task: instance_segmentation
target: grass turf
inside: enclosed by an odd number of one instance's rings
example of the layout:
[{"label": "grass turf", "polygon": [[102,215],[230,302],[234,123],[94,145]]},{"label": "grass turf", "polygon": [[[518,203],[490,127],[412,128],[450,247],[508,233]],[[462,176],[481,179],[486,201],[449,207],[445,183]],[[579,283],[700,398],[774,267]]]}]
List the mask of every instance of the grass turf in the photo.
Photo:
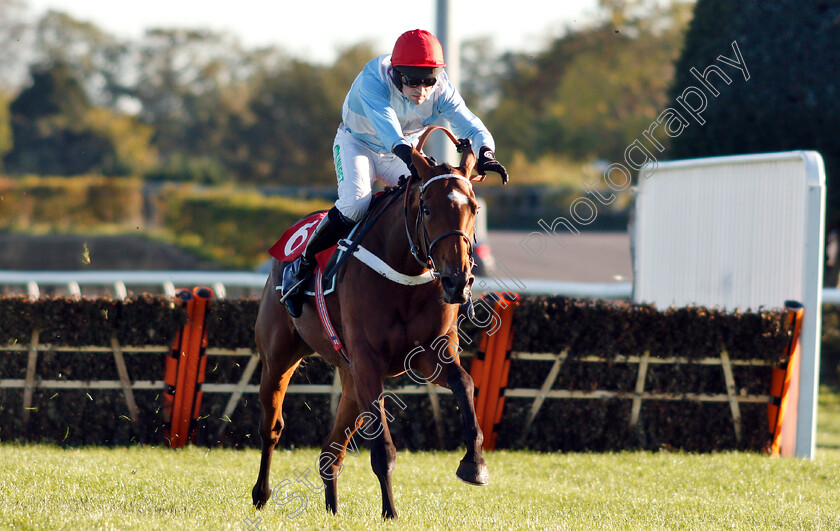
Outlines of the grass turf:
[{"label": "grass turf", "polygon": [[395,498],[400,517],[396,523],[381,522],[379,485],[370,469],[368,452],[347,457],[339,482],[340,515],[332,516],[323,511],[323,494],[311,492],[295,475],[306,472],[314,487],[320,486],[315,474],[317,450],[276,451],[272,469],[273,498],[261,512],[251,508],[250,494],[259,464],[259,452],[191,447],[177,451],[154,447],[102,448],[60,448],[56,446],[0,444],[0,528],[71,529],[272,529],[289,526],[310,529],[449,529],[465,527],[491,529],[840,529],[840,395],[823,392],[820,398],[817,454],[815,460],[773,459],[750,453],[691,454],[676,452],[628,452],[597,454],[569,454],[501,451],[487,454],[492,484],[479,488],[459,482],[454,475],[462,452],[399,452],[394,477]]}]

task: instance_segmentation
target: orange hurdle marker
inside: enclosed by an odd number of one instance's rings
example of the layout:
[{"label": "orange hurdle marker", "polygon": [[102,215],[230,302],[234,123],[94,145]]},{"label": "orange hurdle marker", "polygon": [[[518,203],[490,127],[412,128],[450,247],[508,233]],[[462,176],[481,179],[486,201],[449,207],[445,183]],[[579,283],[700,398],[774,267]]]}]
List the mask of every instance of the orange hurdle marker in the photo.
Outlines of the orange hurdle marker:
[{"label": "orange hurdle marker", "polygon": [[205,287],[198,287],[193,290],[197,300],[204,301],[201,316],[196,315],[196,319],[200,319],[202,326],[198,347],[199,366],[196,381],[194,404],[190,424],[191,442],[196,443],[196,424],[200,415],[200,409],[203,396],[202,386],[205,380],[206,368],[207,362],[206,349],[208,345],[208,332],[206,324],[207,312],[214,293],[212,289]]},{"label": "orange hurdle marker", "polygon": [[471,368],[470,372],[474,382],[475,390],[475,394],[474,403],[477,417],[482,431],[485,435],[484,444],[488,444],[489,434],[485,433],[482,425],[482,421],[485,416],[485,404],[487,400],[487,387],[489,383],[488,375],[491,368],[492,356],[495,351],[495,345],[497,338],[497,334],[489,335],[485,331],[482,335],[479,344],[479,349],[471,364]]},{"label": "orange hurdle marker", "polygon": [[[210,288],[196,287],[190,294],[192,298],[187,304],[188,322],[175,340],[180,343],[177,354],[177,374],[171,418],[171,427],[168,435],[170,448],[184,447],[189,440],[195,441],[195,425],[200,413],[200,406],[203,395],[201,385],[204,381],[206,362],[205,350],[207,345],[207,333],[205,325],[207,311],[213,292]],[[171,363],[167,358],[167,375],[171,372]]]},{"label": "orange hurdle marker", "polygon": [[510,353],[513,337],[512,330],[513,308],[518,302],[518,295],[510,292],[498,293],[498,298],[494,310],[501,320],[499,328],[492,334],[484,333],[481,338],[477,355],[471,365],[471,375],[476,387],[475,407],[480,427],[484,436],[483,449],[494,450],[498,434],[496,428],[501,421],[504,405],[504,390],[507,386],[510,367]]},{"label": "orange hurdle marker", "polygon": [[488,449],[495,449],[499,425],[502,419],[505,400],[504,392],[507,387],[510,369],[510,354],[513,338],[512,324],[513,318],[513,309],[516,302],[512,302],[505,308],[500,310],[500,315],[502,319],[502,325],[498,332],[500,336],[496,344],[496,352],[494,358],[494,366],[491,374],[490,387],[488,391],[495,400],[488,400],[485,421],[491,434]]},{"label": "orange hurdle marker", "polygon": [[786,327],[791,331],[791,338],[781,362],[779,366],[773,369],[770,392],[772,400],[768,404],[768,422],[769,430],[772,436],[767,452],[773,457],[777,457],[783,454],[793,454],[782,449],[783,439],[783,427],[787,419],[795,425],[796,408],[790,406],[789,390],[792,380],[796,377],[801,349],[800,342],[800,337],[802,322],[804,315],[804,306],[796,301],[785,301],[785,308],[786,313],[785,320]]},{"label": "orange hurdle marker", "polygon": [[[164,391],[163,395],[165,418],[167,424],[164,429],[164,437],[171,448],[179,446],[174,436],[177,435],[177,431],[173,431],[172,427],[177,425],[176,417],[180,416],[182,400],[182,394],[178,392],[178,384],[183,381],[186,364],[181,361],[186,359],[189,349],[189,336],[187,324],[178,331],[165,361]],[[176,304],[186,311],[188,321],[194,305],[194,297],[191,291],[184,289],[178,289],[175,296]]]}]

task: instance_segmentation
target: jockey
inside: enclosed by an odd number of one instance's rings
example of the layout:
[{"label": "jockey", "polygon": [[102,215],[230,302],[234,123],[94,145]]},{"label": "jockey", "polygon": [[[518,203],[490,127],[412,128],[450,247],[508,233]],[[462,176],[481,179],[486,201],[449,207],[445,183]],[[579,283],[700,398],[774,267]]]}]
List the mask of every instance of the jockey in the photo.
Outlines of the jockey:
[{"label": "jockey", "polygon": [[[466,106],[461,96],[449,81],[443,69],[445,64],[441,45],[435,36],[424,30],[413,30],[400,35],[391,54],[380,56],[368,62],[353,83],[342,106],[342,119],[334,141],[333,152],[338,184],[338,198],[335,205],[317,226],[302,255],[293,266],[294,278],[293,286],[306,279],[315,267],[315,254],[332,246],[350,230],[366,213],[372,197],[372,183],[376,178],[388,186],[396,185],[407,169],[411,174],[417,175],[411,160],[412,149],[420,135],[441,117],[448,120],[456,137],[470,139],[472,147],[478,150],[477,171],[480,175],[492,171],[500,174],[504,185],[508,180],[507,170],[494,158],[494,139],[482,122]],[[287,308],[293,317],[298,318],[303,307],[299,288],[286,298]]]}]

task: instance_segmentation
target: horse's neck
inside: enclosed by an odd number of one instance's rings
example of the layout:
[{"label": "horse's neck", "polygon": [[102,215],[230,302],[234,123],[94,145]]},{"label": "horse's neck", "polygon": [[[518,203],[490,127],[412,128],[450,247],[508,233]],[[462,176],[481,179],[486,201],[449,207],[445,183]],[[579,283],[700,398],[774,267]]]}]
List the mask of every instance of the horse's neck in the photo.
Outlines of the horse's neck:
[{"label": "horse's neck", "polygon": [[[418,237],[415,232],[416,209],[409,209],[407,225],[404,211],[401,204],[398,208],[391,207],[379,222],[386,228],[382,244],[381,254],[376,252],[390,266],[397,271],[409,276],[419,275],[424,272],[424,268],[412,256],[408,237],[406,233],[406,225],[415,239],[414,244],[420,245]],[[413,193],[412,190],[406,193]]]},{"label": "horse's neck", "polygon": [[[407,224],[403,204],[392,206],[380,219],[377,224],[384,228],[375,241],[375,246],[368,249],[385,261],[391,268],[407,276],[417,276],[427,270],[411,254],[410,243],[406,231],[406,225],[411,233],[415,244],[422,245],[416,232],[416,208],[409,208]],[[408,290],[409,298],[396,304],[396,310],[401,316],[401,322],[415,326],[419,323],[426,323],[437,336],[457,318],[457,305],[443,305],[443,314],[439,315],[438,321],[423,319],[419,321],[415,319],[433,307],[435,311],[440,312],[441,298],[437,295],[440,289],[438,281],[413,286]]]}]

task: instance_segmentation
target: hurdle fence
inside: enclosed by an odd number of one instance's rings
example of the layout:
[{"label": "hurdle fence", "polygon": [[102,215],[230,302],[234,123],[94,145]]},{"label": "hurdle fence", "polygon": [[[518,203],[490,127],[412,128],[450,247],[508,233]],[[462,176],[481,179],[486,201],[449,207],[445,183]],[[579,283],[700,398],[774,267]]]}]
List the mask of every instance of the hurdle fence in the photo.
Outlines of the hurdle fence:
[{"label": "hurdle fence", "polygon": [[[539,361],[551,364],[540,388],[505,388],[502,394],[505,398],[532,399],[519,441],[523,441],[547,399],[593,400],[613,398],[632,401],[629,428],[635,428],[644,400],[715,402],[729,404],[736,441],[741,441],[741,423],[740,404],[747,403],[767,404],[770,395],[743,395],[738,392],[732,368],[736,366],[772,367],[766,360],[731,360],[725,349],[716,357],[690,360],[677,356],[663,358],[651,356],[648,350],[640,355],[596,356],[576,357],[575,362],[594,363],[632,364],[638,366],[634,392],[626,392],[603,389],[588,390],[552,389],[569,357],[568,349],[560,353],[509,352],[510,360]],[[163,390],[164,380],[133,380],[128,373],[123,354],[141,354],[156,355],[162,360],[170,346],[122,346],[113,337],[109,346],[66,346],[40,343],[38,330],[32,332],[30,345],[19,344],[0,347],[0,351],[28,353],[25,379],[0,379],[0,389],[23,389],[22,416],[26,422],[32,409],[34,390],[41,389],[97,391],[98,390],[121,390],[132,421],[137,419],[138,413],[133,393],[137,390]],[[726,389],[726,394],[680,393],[662,393],[645,391],[646,377],[650,365],[686,364],[720,366]],[[111,355],[119,376],[119,380],[63,380],[39,378],[36,369],[39,352],[83,353]],[[207,348],[205,352],[207,356],[234,356],[248,359],[237,381],[225,383],[204,383],[201,388],[204,393],[229,395],[223,415],[230,418],[245,394],[257,394],[260,386],[249,383],[259,364],[259,356],[256,351],[246,348],[229,349]],[[418,384],[387,388],[390,393],[409,395],[428,394],[430,401],[440,444],[443,431],[439,395],[451,395],[450,390],[433,385]],[[330,413],[335,414],[341,393],[341,385],[338,372],[334,371],[332,384],[291,384],[287,392],[293,395],[330,395]],[[463,351],[461,357],[473,358],[474,352]]]},{"label": "hurdle fence", "polygon": [[[772,363],[764,359],[732,359],[724,349],[715,356],[698,359],[672,355],[661,357],[648,351],[624,354],[607,353],[587,356],[571,355],[567,349],[559,353],[510,351],[506,354],[510,360],[546,362],[547,371],[541,385],[533,387],[504,387],[499,397],[530,401],[525,420],[517,439],[521,444],[548,400],[595,400],[614,399],[630,401],[632,406],[627,428],[636,429],[644,401],[682,401],[728,404],[735,439],[741,441],[741,404],[768,404],[770,394],[743,394],[736,383],[733,366],[771,367]],[[121,390],[130,417],[136,421],[138,414],[134,391],[164,390],[164,380],[135,380],[129,373],[124,359],[125,354],[146,354],[162,358],[170,350],[170,345],[148,346],[121,345],[114,336],[107,345],[70,346],[40,342],[38,330],[33,330],[29,343],[0,346],[0,352],[24,352],[28,353],[25,378],[0,379],[0,389],[23,389],[21,414],[25,422],[31,414],[35,390],[42,389],[95,391],[100,390]],[[127,297],[130,288],[156,286],[165,294],[174,296],[176,284],[203,284],[212,286],[217,299],[224,299],[232,293],[258,294],[266,280],[262,273],[176,272],[100,272],[0,272],[0,286],[24,287],[30,299],[37,299],[50,290],[52,294],[82,297],[82,287],[106,290],[119,299]],[[719,366],[726,393],[665,393],[646,390],[649,367],[671,364]],[[47,352],[103,354],[112,358],[119,380],[71,380],[41,379],[37,372],[39,354]],[[572,358],[575,363],[604,363],[636,365],[635,385],[632,391],[604,389],[554,389],[564,367]],[[250,383],[259,365],[259,353],[249,348],[226,349],[209,347],[206,356],[239,357],[247,360],[239,377],[226,382],[206,382],[200,387],[204,393],[227,396],[223,417],[231,418],[245,395],[258,393],[259,386]],[[583,298],[631,299],[631,284],[597,284],[525,280],[516,282],[520,295],[559,295]],[[387,391],[400,395],[426,395],[431,405],[438,442],[443,445],[443,417],[439,397],[451,394],[449,390],[432,385],[402,385],[389,387]],[[288,394],[329,396],[331,414],[336,412],[342,387],[336,370],[330,384],[291,384]],[[493,291],[510,288],[509,284],[495,278],[484,278],[476,281],[477,291]],[[825,289],[824,302],[840,301],[840,290]],[[460,355],[466,359],[475,356],[476,352],[465,351]]]}]

